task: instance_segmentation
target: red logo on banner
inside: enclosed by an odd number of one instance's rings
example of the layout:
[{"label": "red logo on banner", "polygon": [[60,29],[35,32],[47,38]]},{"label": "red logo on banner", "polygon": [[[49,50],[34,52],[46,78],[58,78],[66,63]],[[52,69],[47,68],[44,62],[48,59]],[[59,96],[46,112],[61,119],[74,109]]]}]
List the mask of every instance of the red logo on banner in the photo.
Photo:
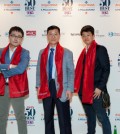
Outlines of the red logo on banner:
[{"label": "red logo on banner", "polygon": [[36,36],[36,31],[26,31],[26,36]]}]

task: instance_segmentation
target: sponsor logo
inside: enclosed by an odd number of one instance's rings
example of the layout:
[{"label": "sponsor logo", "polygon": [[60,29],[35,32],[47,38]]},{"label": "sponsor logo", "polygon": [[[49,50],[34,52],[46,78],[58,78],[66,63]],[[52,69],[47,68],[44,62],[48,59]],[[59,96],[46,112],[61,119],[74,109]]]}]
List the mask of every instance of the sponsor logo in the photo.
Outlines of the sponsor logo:
[{"label": "sponsor logo", "polygon": [[12,0],[10,1],[8,2],[10,3],[4,3],[3,7],[4,5],[3,10],[11,13],[12,14],[17,11],[20,11],[20,4],[18,3],[16,3]]},{"label": "sponsor logo", "polygon": [[91,1],[84,1],[84,3],[79,3],[78,6],[78,11],[83,12],[86,14],[89,12],[91,12],[95,11],[95,4],[90,2]]},{"label": "sponsor logo", "polygon": [[120,92],[120,89],[115,89],[116,92]]},{"label": "sponsor logo", "polygon": [[115,116],[115,121],[120,121],[120,113],[116,113]]},{"label": "sponsor logo", "polygon": [[113,32],[109,32],[108,35],[110,37],[116,36],[120,36],[120,33]]},{"label": "sponsor logo", "polygon": [[109,14],[111,2],[111,0],[101,0],[100,3],[100,8],[101,14],[105,16]]},{"label": "sponsor logo", "polygon": [[83,122],[86,123],[87,121],[86,114],[80,113],[78,115],[78,120]]},{"label": "sponsor logo", "polygon": [[9,36],[9,32],[5,32],[5,36],[8,37]]},{"label": "sponsor logo", "polygon": [[35,14],[35,10],[36,0],[25,0],[25,7],[26,15],[29,16],[34,16]]},{"label": "sponsor logo", "polygon": [[47,34],[47,30],[44,30],[42,34],[42,36],[46,36]]},{"label": "sponsor logo", "polygon": [[35,123],[35,119],[36,111],[34,107],[35,106],[27,106],[25,112],[25,114],[27,125],[32,126],[36,125],[35,124],[34,121]]},{"label": "sponsor logo", "polygon": [[73,0],[66,0],[68,1],[63,0],[62,6],[62,10],[64,14],[64,16],[71,16],[72,14],[73,6],[72,8],[73,4]]},{"label": "sponsor logo", "polygon": [[26,36],[31,36],[35,37],[36,35],[36,31],[32,30],[33,31],[26,31]]},{"label": "sponsor logo", "polygon": [[80,36],[80,33],[70,33],[71,36]]},{"label": "sponsor logo", "polygon": [[29,67],[28,65],[28,70],[30,70],[30,69],[35,67],[36,69],[37,64],[37,60],[30,60]]},{"label": "sponsor logo", "polygon": [[62,5],[63,6],[72,6],[73,4],[73,0],[63,0]]},{"label": "sponsor logo", "polygon": [[115,11],[120,11],[120,2],[118,3],[116,3],[115,6]]},{"label": "sponsor logo", "polygon": [[16,121],[16,119],[14,111],[13,112],[12,106],[9,111],[8,117],[8,121],[12,124]]},{"label": "sponsor logo", "polygon": [[40,5],[42,13],[43,12],[47,12],[49,14],[52,12],[58,11],[58,4],[57,3],[53,3],[49,0],[49,1],[46,2],[48,3],[43,3]]},{"label": "sponsor logo", "polygon": [[95,36],[99,38],[105,37],[105,35],[100,33],[100,31],[98,30],[95,31]]}]

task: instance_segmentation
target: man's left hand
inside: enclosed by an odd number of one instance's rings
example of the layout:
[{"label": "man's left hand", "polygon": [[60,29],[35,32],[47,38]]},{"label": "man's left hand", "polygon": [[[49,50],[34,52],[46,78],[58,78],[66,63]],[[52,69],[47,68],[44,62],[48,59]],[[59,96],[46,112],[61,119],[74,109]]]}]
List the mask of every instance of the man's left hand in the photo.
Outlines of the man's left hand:
[{"label": "man's left hand", "polygon": [[72,100],[72,95],[71,91],[67,90],[66,93],[67,100],[70,100],[71,103]]},{"label": "man's left hand", "polygon": [[94,92],[94,96],[93,94],[94,99],[96,98],[100,99],[99,98],[101,94],[101,90],[98,88],[96,88]]}]

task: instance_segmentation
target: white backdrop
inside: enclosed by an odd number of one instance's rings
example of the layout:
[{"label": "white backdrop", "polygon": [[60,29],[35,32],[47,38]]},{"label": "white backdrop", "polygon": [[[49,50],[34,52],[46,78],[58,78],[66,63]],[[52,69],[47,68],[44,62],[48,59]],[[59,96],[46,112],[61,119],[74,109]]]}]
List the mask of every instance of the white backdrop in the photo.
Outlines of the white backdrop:
[{"label": "white backdrop", "polygon": [[[74,60],[75,66],[83,45],[79,35],[80,29],[85,25],[91,25],[95,28],[95,32],[96,38],[97,43],[104,45],[108,49],[109,57],[110,57],[111,71],[108,83],[108,90],[110,94],[111,98],[111,102],[110,113],[109,117],[111,122],[113,134],[114,132],[114,126],[117,125],[117,133],[120,134],[120,108],[119,104],[120,100],[120,0],[73,0],[73,4],[66,5],[66,0],[0,0],[0,47],[5,47],[8,43],[8,30],[13,26],[20,26],[24,30],[25,34],[24,42],[22,46],[30,51],[30,58],[31,56],[30,65],[28,71],[29,82],[30,92],[29,98],[25,99],[25,113],[28,126],[28,134],[44,134],[44,114],[43,110],[42,103],[37,100],[35,88],[35,78],[36,66],[39,50],[47,46],[46,35],[46,30],[48,26],[52,25],[56,25],[60,27],[61,31],[61,39],[60,41],[61,45],[73,51],[74,56]],[[86,134],[87,128],[86,122],[86,118],[82,107],[80,102],[77,96],[74,96],[71,105],[71,110],[72,126],[73,134]],[[12,107],[11,106],[8,118],[7,134],[18,134],[16,121]],[[56,134],[59,134],[59,130],[57,113],[55,110],[55,128]],[[102,134],[102,130],[99,124],[97,122],[96,134]]]}]

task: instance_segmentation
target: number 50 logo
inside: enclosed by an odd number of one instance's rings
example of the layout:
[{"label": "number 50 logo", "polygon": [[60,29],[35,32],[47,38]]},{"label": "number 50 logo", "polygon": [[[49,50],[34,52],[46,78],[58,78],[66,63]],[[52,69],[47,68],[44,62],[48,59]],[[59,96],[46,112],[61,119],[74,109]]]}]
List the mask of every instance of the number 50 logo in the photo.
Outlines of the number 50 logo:
[{"label": "number 50 logo", "polygon": [[28,106],[26,109],[25,116],[28,117],[34,117],[36,113],[36,111],[34,107],[32,106]]}]

